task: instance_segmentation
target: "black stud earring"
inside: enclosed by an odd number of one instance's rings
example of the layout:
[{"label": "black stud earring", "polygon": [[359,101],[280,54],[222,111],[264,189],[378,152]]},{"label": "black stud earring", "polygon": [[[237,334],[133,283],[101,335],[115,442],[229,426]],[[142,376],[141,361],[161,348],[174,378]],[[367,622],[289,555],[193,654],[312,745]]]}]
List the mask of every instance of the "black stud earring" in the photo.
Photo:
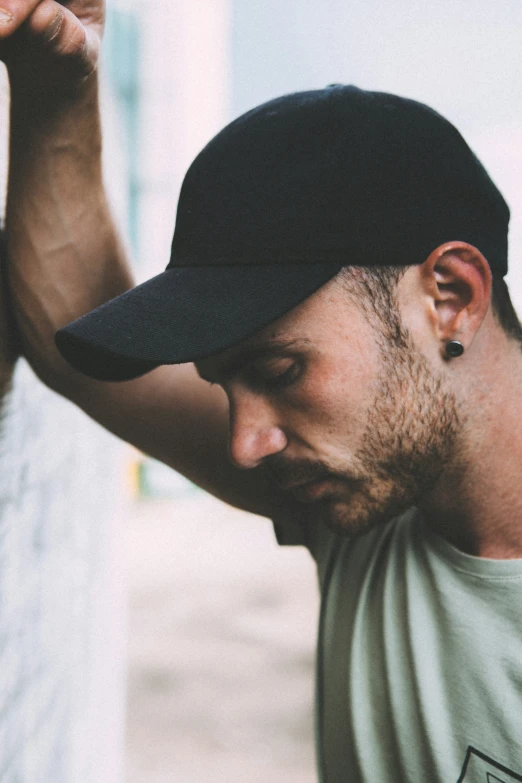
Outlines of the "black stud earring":
[{"label": "black stud earring", "polygon": [[452,358],[456,358],[462,355],[464,351],[464,345],[459,341],[455,340],[451,340],[446,343],[445,348],[445,352],[447,357]]}]

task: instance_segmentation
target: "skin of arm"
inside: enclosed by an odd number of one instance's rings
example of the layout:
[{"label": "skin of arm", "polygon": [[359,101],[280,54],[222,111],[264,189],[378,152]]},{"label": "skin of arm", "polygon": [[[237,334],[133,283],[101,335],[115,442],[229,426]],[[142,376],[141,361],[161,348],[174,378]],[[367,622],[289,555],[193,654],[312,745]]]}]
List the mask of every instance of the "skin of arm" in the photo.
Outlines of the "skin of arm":
[{"label": "skin of arm", "polygon": [[244,472],[233,466],[228,457],[228,405],[224,392],[200,379],[192,365],[162,367],[132,382],[103,383],[81,376],[64,362],[54,346],[54,334],[58,328],[132,286],[132,277],[107,204],[101,170],[101,142],[96,64],[103,21],[103,2],[80,0],[59,5],[52,0],[4,1],[3,5],[13,14],[11,25],[0,25],[0,55],[7,64],[11,87],[11,131],[7,221],[7,273],[11,304],[24,354],[43,383],[80,406],[87,414],[120,437],[166,463],[223,500],[263,516],[286,516],[286,499],[274,482],[258,470]]}]

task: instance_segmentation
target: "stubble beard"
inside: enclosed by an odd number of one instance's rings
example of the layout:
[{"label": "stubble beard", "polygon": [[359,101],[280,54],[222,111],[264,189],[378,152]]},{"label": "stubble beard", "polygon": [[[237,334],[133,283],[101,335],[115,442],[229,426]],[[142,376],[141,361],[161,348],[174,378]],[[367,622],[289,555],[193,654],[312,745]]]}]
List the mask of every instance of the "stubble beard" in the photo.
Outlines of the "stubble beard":
[{"label": "stubble beard", "polygon": [[[456,399],[446,386],[444,377],[431,369],[426,359],[417,350],[407,332],[402,328],[400,340],[383,340],[381,351],[383,358],[383,369],[377,394],[370,409],[361,447],[356,453],[350,469],[346,492],[333,492],[310,506],[306,514],[313,513],[336,532],[352,535],[360,534],[380,524],[388,522],[411,507],[417,505],[420,499],[435,488],[454,455],[459,422]],[[342,471],[336,472],[342,484]]]}]

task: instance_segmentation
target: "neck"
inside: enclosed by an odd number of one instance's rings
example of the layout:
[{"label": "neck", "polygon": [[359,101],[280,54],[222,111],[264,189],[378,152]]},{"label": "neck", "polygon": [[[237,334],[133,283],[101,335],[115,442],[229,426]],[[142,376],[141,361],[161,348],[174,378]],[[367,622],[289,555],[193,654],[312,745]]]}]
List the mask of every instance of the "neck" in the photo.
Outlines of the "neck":
[{"label": "neck", "polygon": [[443,473],[437,485],[419,504],[421,512],[432,529],[459,549],[474,556],[498,559],[522,558],[522,426],[522,349],[519,343],[505,340],[501,351],[489,355],[480,372],[473,374],[480,379],[470,390],[469,381],[463,386],[461,428],[454,457]]}]

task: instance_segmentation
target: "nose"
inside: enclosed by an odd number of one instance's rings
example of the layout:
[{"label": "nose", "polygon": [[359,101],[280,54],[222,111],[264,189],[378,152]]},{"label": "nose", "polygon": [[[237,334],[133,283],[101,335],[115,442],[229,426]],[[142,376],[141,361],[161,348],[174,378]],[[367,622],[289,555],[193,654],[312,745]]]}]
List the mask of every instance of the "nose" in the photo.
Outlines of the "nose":
[{"label": "nose", "polygon": [[286,448],[288,441],[284,432],[278,425],[273,411],[270,405],[259,396],[251,394],[230,404],[230,420],[229,451],[232,462],[241,469],[249,469],[257,467],[268,456],[279,453]]}]

